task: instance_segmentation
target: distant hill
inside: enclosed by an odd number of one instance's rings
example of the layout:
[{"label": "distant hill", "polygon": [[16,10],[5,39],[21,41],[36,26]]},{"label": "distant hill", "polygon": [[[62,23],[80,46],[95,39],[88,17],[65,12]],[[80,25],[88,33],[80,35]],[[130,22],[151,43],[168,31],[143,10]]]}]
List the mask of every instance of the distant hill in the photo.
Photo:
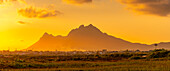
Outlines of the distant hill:
[{"label": "distant hill", "polygon": [[[91,50],[89,51],[96,50],[100,50],[104,49],[113,50],[127,50],[125,49],[134,50],[138,50],[136,49],[143,50],[150,50],[155,48],[154,45],[149,45],[137,43],[132,43],[119,38],[117,38],[115,37],[102,32],[97,28],[91,24],[87,26],[82,25],[78,28],[74,29],[66,36],[54,36],[50,34],[46,33],[41,37],[39,41],[38,41],[34,44],[26,49],[26,50],[41,51],[53,51],[57,50],[61,51],[68,50]],[[167,44],[162,44],[160,45],[164,46]],[[169,42],[168,47],[170,44]]]}]

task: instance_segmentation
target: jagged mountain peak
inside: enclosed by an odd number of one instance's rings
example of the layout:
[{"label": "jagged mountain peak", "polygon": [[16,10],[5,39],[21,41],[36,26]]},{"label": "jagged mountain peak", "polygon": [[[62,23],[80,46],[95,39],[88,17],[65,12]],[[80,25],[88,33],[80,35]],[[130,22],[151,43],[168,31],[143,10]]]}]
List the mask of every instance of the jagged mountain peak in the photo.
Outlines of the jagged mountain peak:
[{"label": "jagged mountain peak", "polygon": [[93,24],[90,24],[86,27],[95,27],[96,28]]},{"label": "jagged mountain peak", "polygon": [[86,27],[84,25],[80,25],[79,28],[79,29],[84,28]]},{"label": "jagged mountain peak", "polygon": [[87,26],[82,25],[78,27],[80,28],[73,29],[68,35],[69,36],[73,36],[82,35],[80,36],[84,35],[87,36],[87,35],[91,36],[89,35],[96,35],[94,36],[103,34],[99,29],[91,24]]},{"label": "jagged mountain peak", "polygon": [[46,31],[44,34],[44,36],[49,35],[51,34],[48,34]]},{"label": "jagged mountain peak", "polygon": [[45,32],[41,38],[45,38],[54,37],[56,36],[53,36],[53,35],[46,32]]},{"label": "jagged mountain peak", "polygon": [[80,27],[76,29],[80,29],[87,28],[85,29],[89,28],[93,29],[97,29],[100,30],[98,28],[91,24],[87,25],[89,26],[82,25],[78,26]]}]

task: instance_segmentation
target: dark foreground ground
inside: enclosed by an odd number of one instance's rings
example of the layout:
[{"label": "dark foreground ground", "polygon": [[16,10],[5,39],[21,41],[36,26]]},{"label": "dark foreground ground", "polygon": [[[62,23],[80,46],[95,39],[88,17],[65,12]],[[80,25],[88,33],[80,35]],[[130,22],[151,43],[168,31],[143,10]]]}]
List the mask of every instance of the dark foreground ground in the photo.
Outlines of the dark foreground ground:
[{"label": "dark foreground ground", "polygon": [[5,71],[12,70],[20,70],[24,71],[37,70],[52,71],[58,70],[71,71],[79,70],[88,71],[137,71],[135,70],[140,71],[138,70],[143,71],[170,71],[170,61],[146,61],[140,60],[137,60],[133,61],[126,61],[110,62],[92,62],[76,61],[71,61],[51,63],[47,63],[39,64],[43,66],[44,65],[49,65],[52,67],[50,68],[30,68],[14,69],[1,69]]},{"label": "dark foreground ground", "polygon": [[0,58],[0,69],[4,71],[31,71],[29,70],[38,71],[42,70],[45,71],[54,71],[58,70],[67,71],[81,71],[79,70],[86,71],[170,71],[170,51],[162,49],[160,50],[155,50],[151,52],[147,53],[140,53],[142,52],[135,53],[131,53],[127,52],[123,53],[105,54],[101,55],[102,54],[84,55],[80,55],[64,56],[60,56],[54,55],[50,56],[44,55],[46,56],[40,55],[42,56],[28,55],[2,55]]}]

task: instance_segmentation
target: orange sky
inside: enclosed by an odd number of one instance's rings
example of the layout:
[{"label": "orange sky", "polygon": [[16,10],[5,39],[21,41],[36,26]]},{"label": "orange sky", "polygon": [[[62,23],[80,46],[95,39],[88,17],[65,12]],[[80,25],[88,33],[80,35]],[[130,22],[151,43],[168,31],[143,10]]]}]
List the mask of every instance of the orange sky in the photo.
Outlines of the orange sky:
[{"label": "orange sky", "polygon": [[169,16],[170,12],[169,8],[170,4],[169,0],[163,0],[159,2],[152,0],[5,0],[0,0],[0,14],[1,12],[0,19],[0,50],[4,50],[9,49],[11,50],[22,49],[26,48],[36,42],[43,34],[45,32],[56,35],[61,35],[66,36],[69,32],[70,30],[78,27],[79,25],[84,24],[84,25],[93,24],[104,32],[105,32],[116,37],[133,42],[143,43],[150,44],[160,42],[166,42],[170,41],[170,28],[170,23]]}]

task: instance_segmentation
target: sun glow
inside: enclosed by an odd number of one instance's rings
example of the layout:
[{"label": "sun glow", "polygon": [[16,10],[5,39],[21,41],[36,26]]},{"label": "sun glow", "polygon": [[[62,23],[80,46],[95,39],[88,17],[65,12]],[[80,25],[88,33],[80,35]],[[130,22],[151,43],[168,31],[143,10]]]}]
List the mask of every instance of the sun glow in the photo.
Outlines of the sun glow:
[{"label": "sun glow", "polygon": [[[95,0],[79,0],[81,1],[73,0],[42,0],[44,1],[36,0],[12,0],[6,1],[8,0],[4,0],[0,2],[0,11],[1,15],[0,16],[0,50],[9,49],[13,50],[18,49],[24,49],[28,47],[34,43],[39,40],[39,39],[43,34],[45,32],[52,33],[50,34],[57,35],[61,35],[66,36],[72,29],[76,28],[80,25],[85,24],[83,25],[92,24],[96,26],[100,29],[100,30],[116,37],[121,38],[128,41],[136,43],[140,43],[151,44],[157,42],[164,42],[170,41],[169,35],[170,36],[168,29],[169,31],[170,25],[167,23],[170,23],[169,19],[170,18],[162,15],[167,15],[168,12],[162,13],[154,11],[151,11],[155,9],[156,8],[152,8],[149,4],[160,5],[157,3],[145,3],[145,2],[138,4],[131,4],[131,2],[125,3],[115,0],[99,0],[101,1]],[[41,18],[37,17],[34,17],[38,14],[41,15]],[[27,17],[31,12],[33,17]],[[28,8],[31,7],[37,9],[35,10],[31,9]],[[22,14],[18,12],[20,11],[18,10],[22,10]],[[145,13],[151,14],[153,15],[148,15]],[[152,10],[148,9],[148,7],[152,9]],[[130,12],[129,10],[133,11],[135,12]],[[36,10],[42,10],[40,11],[36,11]],[[156,14],[158,16],[153,16]],[[80,5],[75,5],[75,4],[79,4]],[[126,4],[127,5],[122,5],[122,4]],[[138,13],[140,14],[135,14]]]}]

